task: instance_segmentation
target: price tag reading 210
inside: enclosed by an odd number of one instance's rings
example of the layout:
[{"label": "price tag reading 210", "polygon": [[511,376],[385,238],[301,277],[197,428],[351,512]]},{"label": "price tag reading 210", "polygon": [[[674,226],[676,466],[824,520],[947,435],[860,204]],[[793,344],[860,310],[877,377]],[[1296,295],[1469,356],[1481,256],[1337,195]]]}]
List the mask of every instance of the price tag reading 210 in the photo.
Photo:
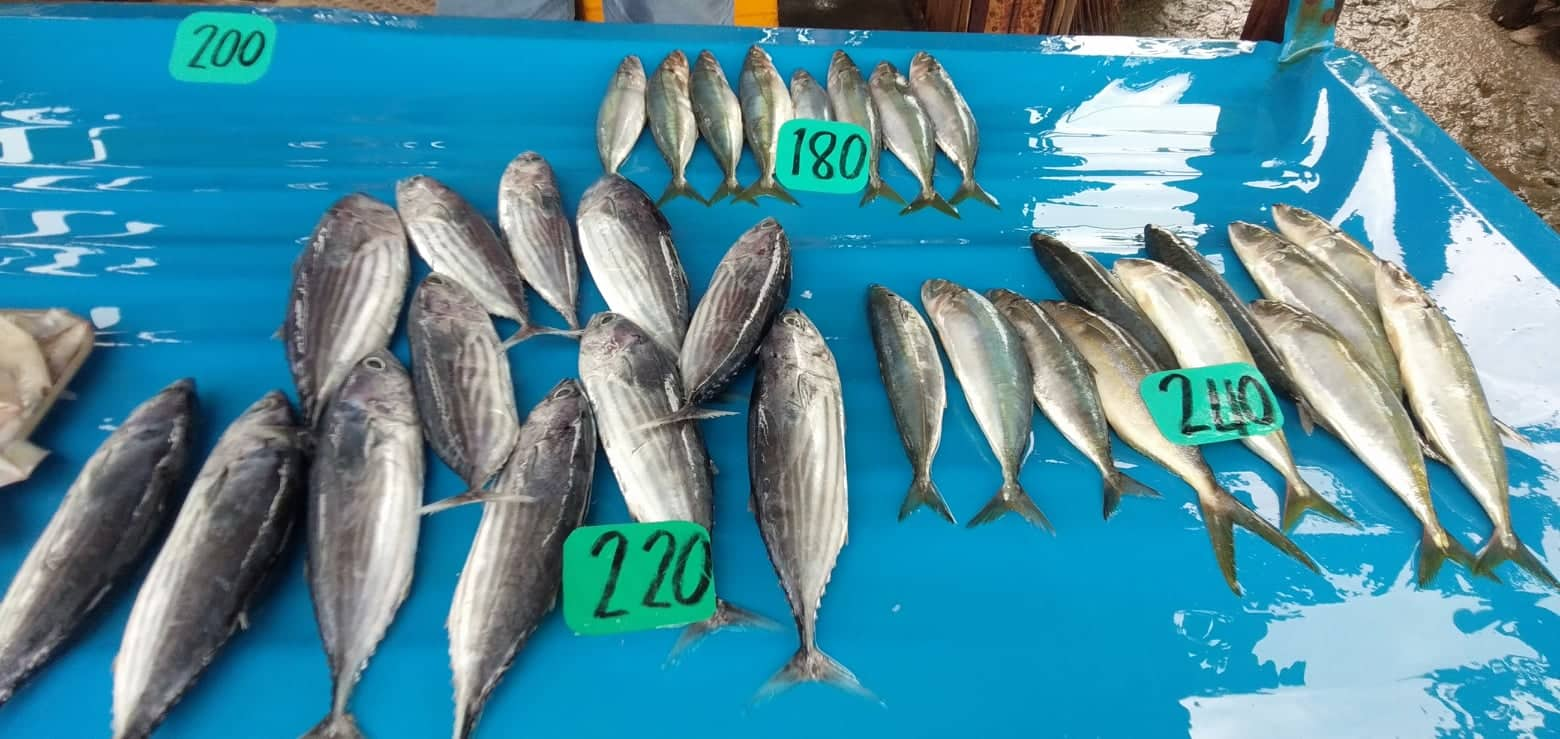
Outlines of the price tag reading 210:
[{"label": "price tag reading 210", "polygon": [[861,191],[867,184],[871,154],[871,137],[864,128],[850,123],[805,119],[794,119],[783,124],[780,130],[776,156],[776,176],[787,189],[835,194],[849,194]]},{"label": "price tag reading 210", "polygon": [[1271,433],[1282,427],[1283,417],[1274,395],[1262,375],[1252,365],[1241,363],[1226,364],[1174,370],[1148,375],[1141,384],[1140,392],[1150,413],[1161,432],[1173,442],[1184,445],[1198,445]]},{"label": "price tag reading 210", "polygon": [[678,521],[581,527],[573,532],[564,542],[563,589],[563,610],[566,623],[579,635],[601,635],[683,625],[711,618],[716,608],[710,540],[707,530],[698,524]]}]

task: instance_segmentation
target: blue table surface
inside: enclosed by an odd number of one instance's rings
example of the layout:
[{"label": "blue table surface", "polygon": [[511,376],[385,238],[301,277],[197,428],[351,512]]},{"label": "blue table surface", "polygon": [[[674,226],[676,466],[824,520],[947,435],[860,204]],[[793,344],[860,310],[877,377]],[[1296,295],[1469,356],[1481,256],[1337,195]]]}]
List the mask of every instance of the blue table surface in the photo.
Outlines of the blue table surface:
[{"label": "blue table surface", "polygon": [[[1257,296],[1229,249],[1223,226],[1234,219],[1264,222],[1270,203],[1291,202],[1331,218],[1424,281],[1469,345],[1496,414],[1538,440],[1537,455],[1509,453],[1515,530],[1549,562],[1560,566],[1559,238],[1356,54],[1334,49],[1280,67],[1273,44],[593,25],[407,18],[326,11],[278,11],[276,58],[265,78],[247,87],[175,83],[166,68],[179,8],[12,5],[0,15],[0,299],[8,307],[62,306],[94,319],[98,348],[33,440],[54,453],[31,480],[0,492],[0,573],[13,573],[83,461],[135,404],[180,375],[198,378],[203,449],[240,410],[269,388],[292,388],[276,330],[284,311],[292,260],[325,207],[354,190],[391,200],[396,179],[424,172],[455,186],[491,217],[499,173],[518,151],[538,150],[556,167],[570,210],[599,172],[592,131],[600,95],[619,58],[632,51],[652,65],[671,49],[711,49],[734,75],[749,44],[764,43],[785,75],[799,66],[822,78],[833,49],[846,48],[863,67],[932,50],[956,79],[982,126],[979,179],[1002,203],[1001,211],[968,202],[959,221],[930,211],[902,217],[886,202],[858,208],[856,196],[801,195],[802,206],[672,203],[665,211],[697,297],[730,241],[764,215],[779,217],[796,249],[792,306],[806,310],[830,340],[846,385],[851,534],[822,605],[819,642],[883,699],[881,706],[823,686],[804,686],[756,707],[750,697],[795,649],[794,632],[717,634],[674,668],[662,667],[675,630],[578,638],[554,615],[536,634],[490,702],[479,736],[791,737],[800,736],[1390,736],[1551,734],[1560,720],[1560,597],[1509,566],[1498,585],[1448,567],[1427,590],[1411,583],[1419,528],[1402,504],[1333,438],[1288,429],[1304,477],[1365,524],[1359,530],[1311,518],[1294,535],[1324,571],[1313,575],[1246,533],[1236,538],[1243,599],[1224,588],[1188,487],[1118,443],[1120,464],[1165,494],[1164,501],[1129,499],[1111,522],[1101,521],[1098,474],[1041,419],[1022,479],[1058,528],[1053,538],[1012,519],[971,531],[922,512],[900,524],[895,515],[910,477],[878,377],[864,314],[864,287],[876,281],[910,297],[928,277],[1057,297],[1026,246],[1030,231],[1048,231],[1109,260],[1138,253],[1144,223],[1165,224],[1223,263],[1238,293]],[[329,682],[296,545],[273,588],[158,734],[165,737],[288,737],[303,733],[327,711]],[[445,614],[480,511],[467,507],[425,521],[413,590],[356,691],[355,712],[370,737],[440,737],[452,721]],[[71,647],[0,711],[0,736],[107,737],[113,660],[135,587],[113,596]],[[788,611],[748,509],[743,418],[705,422],[717,476],[717,572],[722,597],[788,622]],[[996,490],[1000,476],[960,392],[953,388],[934,476],[962,521]],[[1275,521],[1281,480],[1245,448],[1225,443],[1206,450],[1223,483]],[[573,344],[543,337],[511,352],[522,409],[576,368]],[[1432,464],[1434,500],[1452,534],[1475,546],[1491,527],[1449,469]],[[668,172],[647,134],[623,171],[655,194]],[[600,464],[590,522],[626,521],[622,497]],[[710,153],[700,145],[689,178],[707,194],[720,180]],[[430,455],[429,498],[458,491],[457,479]],[[887,156],[884,175],[902,193],[914,192],[907,170]],[[950,195],[958,175],[940,160],[936,184]],[[587,279],[584,314],[604,308]]]}]

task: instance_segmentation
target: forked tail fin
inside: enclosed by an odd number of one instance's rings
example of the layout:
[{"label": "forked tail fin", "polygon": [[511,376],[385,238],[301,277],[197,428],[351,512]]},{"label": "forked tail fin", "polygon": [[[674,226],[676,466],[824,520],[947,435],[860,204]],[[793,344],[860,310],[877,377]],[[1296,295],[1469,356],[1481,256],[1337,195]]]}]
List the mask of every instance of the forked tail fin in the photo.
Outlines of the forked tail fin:
[{"label": "forked tail fin", "polygon": [[333,713],[329,715],[300,739],[364,739],[364,735],[359,728],[351,714],[344,713]]},{"label": "forked tail fin", "polygon": [[1016,482],[1006,482],[996,494],[966,525],[971,528],[995,521],[1009,512],[1015,512],[1032,524],[1050,533],[1054,533],[1053,527],[1025,490]]},{"label": "forked tail fin", "polygon": [[971,197],[996,209],[1001,209],[998,201],[978,184],[972,176],[962,181],[950,201],[951,204],[956,205]]},{"label": "forked tail fin", "polygon": [[743,630],[748,629],[779,630],[779,624],[764,616],[735,606],[723,600],[717,599],[716,611],[714,615],[704,621],[691,624],[687,626],[667,657],[667,666],[674,665],[685,653],[710,634],[725,629]]},{"label": "forked tail fin", "polygon": [[685,197],[705,205],[709,205],[711,201],[707,200],[694,190],[690,183],[683,177],[679,176],[672,180],[656,204],[659,208],[677,197]]},{"label": "forked tail fin", "polygon": [[1126,495],[1154,498],[1162,497],[1157,491],[1126,474],[1112,467],[1104,476],[1103,483],[1103,508],[1104,518],[1108,520],[1118,508],[1122,497]]},{"label": "forked tail fin", "polygon": [[1238,525],[1254,533],[1275,547],[1297,560],[1313,571],[1318,571],[1314,561],[1278,529],[1250,509],[1222,488],[1215,487],[1210,491],[1199,491],[1199,502],[1218,565],[1230,589],[1237,595],[1242,595],[1236,576],[1233,542],[1233,526]]},{"label": "forked tail fin", "polygon": [[729,196],[737,196],[741,191],[741,185],[733,173],[726,177],[708,200],[708,204],[714,204]]},{"label": "forked tail fin", "polygon": [[939,194],[932,189],[928,188],[915,198],[899,214],[906,215],[923,209],[927,207],[931,207],[955,218],[960,218],[958,211]]},{"label": "forked tail fin", "polygon": [[928,476],[918,475],[912,482],[900,509],[898,519],[902,522],[918,508],[924,504],[950,523],[956,523],[955,518],[934,482]]},{"label": "forked tail fin", "polygon": [[1330,519],[1358,527],[1358,523],[1320,495],[1307,483],[1297,475],[1287,481],[1287,487],[1282,515],[1281,528],[1286,531],[1292,530],[1306,512],[1311,511]]},{"label": "forked tail fin", "polygon": [[795,653],[788,663],[765,683],[754,697],[754,703],[765,701],[798,684],[806,682],[818,682],[834,686],[877,703],[883,702],[862,684],[853,673],[815,646],[804,646]]},{"label": "forked tail fin", "polygon": [[905,204],[905,199],[895,191],[879,176],[871,176],[868,185],[860,201],[859,205],[863,206],[880,197],[901,205]]},{"label": "forked tail fin", "polygon": [[1493,569],[1505,561],[1511,561],[1552,589],[1560,590],[1560,583],[1531,550],[1524,546],[1514,533],[1507,532],[1503,534],[1495,534],[1478,554],[1473,566],[1474,573],[1493,575]]},{"label": "forked tail fin", "polygon": [[773,175],[766,175],[736,196],[735,200],[756,203],[759,197],[768,196],[792,205],[799,205],[798,201],[777,181]]}]

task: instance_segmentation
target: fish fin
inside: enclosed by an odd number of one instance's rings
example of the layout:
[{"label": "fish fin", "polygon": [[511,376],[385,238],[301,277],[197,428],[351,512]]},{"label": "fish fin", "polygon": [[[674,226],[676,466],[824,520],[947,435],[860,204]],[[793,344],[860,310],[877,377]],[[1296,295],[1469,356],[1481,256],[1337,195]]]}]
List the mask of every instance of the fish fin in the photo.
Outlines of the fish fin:
[{"label": "fish fin", "polygon": [[939,194],[931,190],[927,190],[918,196],[901,211],[899,215],[906,215],[923,209],[929,206],[957,219],[960,218],[958,211]]},{"label": "fish fin", "polygon": [[1499,433],[1506,441],[1508,446],[1533,456],[1537,456],[1537,448],[1533,440],[1517,429],[1496,418],[1491,418]]},{"label": "fish fin", "polygon": [[1490,540],[1478,554],[1473,565],[1474,574],[1492,574],[1495,567],[1509,560],[1552,589],[1560,591],[1560,583],[1531,550],[1524,546],[1514,533],[1492,535]]},{"label": "fish fin", "polygon": [[[1422,588],[1427,586],[1433,581],[1444,562],[1449,559],[1462,565],[1479,574],[1473,556],[1444,529],[1436,530],[1426,528],[1422,536],[1418,561],[1417,585]],[[1497,580],[1491,573],[1484,573]]]},{"label": "fish fin", "polygon": [[950,205],[956,205],[967,199],[972,198],[1000,210],[1000,206],[997,200],[980,186],[971,176],[964,180],[957,189],[950,200]]},{"label": "fish fin", "polygon": [[899,511],[899,520],[903,521],[918,508],[923,505],[927,506],[950,523],[956,523],[955,518],[934,482],[927,476],[917,476],[912,482]]},{"label": "fish fin", "polygon": [[236,618],[237,626],[240,631],[247,631],[249,627],[249,621],[246,609],[238,612]]},{"label": "fish fin", "polygon": [[505,350],[534,337],[543,335],[554,336],[560,336],[577,340],[583,335],[584,331],[576,328],[566,329],[558,329],[531,324],[523,327],[501,342],[501,349]]},{"label": "fish fin", "polygon": [[883,179],[879,177],[869,180],[868,186],[861,199],[859,205],[864,206],[880,197],[901,205],[905,204],[904,198],[895,191]]},{"label": "fish fin", "polygon": [[0,448],[0,486],[16,483],[28,479],[36,468],[49,454],[47,450],[37,446],[24,439],[18,439]]},{"label": "fish fin", "polygon": [[[714,204],[729,196],[737,196],[741,190],[740,182],[733,176],[723,181],[708,200],[706,204]],[[733,198],[737,201],[741,198]]]},{"label": "fish fin", "polygon": [[771,175],[762,178],[736,196],[735,200],[750,202],[756,204],[759,197],[768,196],[792,205],[799,205],[797,200]]},{"label": "fish fin", "polygon": [[1306,512],[1311,511],[1330,519],[1358,527],[1358,523],[1323,497],[1298,476],[1288,481],[1282,515],[1281,530],[1291,531]]},{"label": "fish fin", "polygon": [[994,497],[968,522],[967,527],[972,528],[997,520],[1009,512],[1015,512],[1032,524],[1054,534],[1053,527],[1025,490],[1016,482],[1004,484]]},{"label": "fish fin", "polygon": [[1126,495],[1154,498],[1162,497],[1157,491],[1132,477],[1112,467],[1103,479],[1104,518],[1108,520],[1118,508],[1122,497]]},{"label": "fish fin", "polygon": [[285,324],[280,326],[271,334],[270,339],[276,341],[284,341],[284,332]]},{"label": "fish fin", "polygon": [[771,631],[780,630],[780,624],[764,616],[733,605],[726,601],[717,598],[715,613],[708,619],[687,626],[668,655],[665,666],[672,667],[687,653],[707,636],[723,629],[759,629]]},{"label": "fish fin", "polygon": [[299,739],[364,739],[364,735],[358,726],[353,716],[347,713],[332,714],[328,716],[307,733]]},{"label": "fish fin", "polygon": [[524,503],[536,502],[537,498],[533,496],[499,494],[489,490],[477,488],[424,505],[419,510],[420,514],[427,515],[465,505],[476,503],[507,502]]},{"label": "fish fin", "polygon": [[761,703],[800,683],[807,682],[818,682],[830,685],[880,704],[882,700],[862,685],[858,678],[841,664],[814,646],[805,646],[796,652],[789,662],[763,685],[754,697],[753,703]]},{"label": "fish fin", "polygon": [[1308,436],[1314,433],[1316,426],[1315,419],[1308,403],[1303,400],[1297,400],[1296,403],[1299,413],[1299,418],[1302,429]]},{"label": "fish fin", "polygon": [[1218,565],[1230,589],[1238,596],[1243,595],[1236,578],[1233,542],[1233,526],[1238,525],[1254,533],[1280,550],[1299,561],[1312,571],[1317,571],[1317,566],[1299,547],[1279,530],[1222,488],[1216,488],[1211,494],[1199,495],[1199,502]]},{"label": "fish fin", "polygon": [[1446,457],[1439,452],[1430,442],[1421,435],[1419,441],[1422,453],[1427,458],[1445,465],[1450,465]]},{"label": "fish fin", "polygon": [[707,200],[694,190],[690,183],[685,178],[672,180],[656,204],[659,208],[679,196],[688,198],[705,205],[709,205],[711,201]]},{"label": "fish fin", "polygon": [[690,404],[682,407],[667,416],[647,422],[633,428],[632,432],[641,432],[668,425],[689,421],[705,420],[736,415],[736,411],[712,409]]}]

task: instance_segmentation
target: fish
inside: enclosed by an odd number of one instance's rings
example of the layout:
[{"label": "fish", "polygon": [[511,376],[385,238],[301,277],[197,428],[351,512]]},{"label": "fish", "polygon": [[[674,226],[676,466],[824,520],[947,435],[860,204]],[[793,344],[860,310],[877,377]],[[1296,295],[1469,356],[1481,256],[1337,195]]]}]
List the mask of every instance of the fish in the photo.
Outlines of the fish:
[{"label": "fish", "polygon": [[196,477],[132,605],[120,649],[113,662],[112,727],[113,739],[145,739],[204,671],[233,633],[247,624],[247,616],[280,555],[294,525],[304,483],[303,432],[284,393],[273,390],[255,402],[223,432]]},{"label": "fish", "polygon": [[718,264],[707,289],[694,312],[679,356],[679,369],[683,385],[683,407],[691,408],[719,394],[752,360],[766,332],[788,299],[792,278],[792,256],[788,238],[780,224],[772,217],[764,219],[741,235]]},{"label": "fish", "polygon": [[1103,515],[1107,520],[1117,510],[1123,495],[1156,498],[1161,497],[1157,491],[1116,468],[1110,440],[1108,423],[1090,365],[1050,316],[1032,301],[1013,291],[998,289],[989,291],[986,296],[1018,334],[1032,371],[1032,394],[1037,405],[1068,442],[1082,453],[1101,472],[1103,487]]},{"label": "fish", "polygon": [[608,174],[587,189],[579,204],[577,222],[581,250],[588,269],[609,310],[631,318],[638,325],[650,331],[660,345],[675,356],[680,352],[690,317],[687,277],[671,237],[670,225],[642,189],[620,176]]},{"label": "fish", "polygon": [[1469,354],[1446,316],[1419,283],[1398,264],[1382,261],[1376,277],[1376,295],[1386,332],[1403,377],[1409,405],[1428,445],[1440,456],[1483,508],[1494,527],[1491,536],[1475,557],[1474,572],[1493,576],[1494,567],[1509,560],[1551,588],[1560,590],[1560,582],[1519,539],[1512,525],[1509,502],[1509,476],[1505,451],[1485,394]]},{"label": "fish", "polygon": [[1272,216],[1280,234],[1335,272],[1365,308],[1373,313],[1379,310],[1375,289],[1375,277],[1380,260],[1369,248],[1329,222],[1312,213],[1290,205],[1274,204],[1271,208]]},{"label": "fish", "polygon": [[500,470],[517,441],[519,421],[510,366],[491,322],[470,292],[452,278],[436,272],[428,275],[416,289],[408,316],[408,332],[417,410],[425,437],[436,454],[472,489],[482,489]]},{"label": "fish", "polygon": [[563,543],[588,513],[597,442],[593,419],[580,384],[569,378],[557,384],[527,416],[513,457],[496,480],[492,491],[476,499],[483,503],[482,516],[455,590],[447,621],[450,659],[455,688],[454,738],[463,739],[470,736],[492,692],[538,625],[555,605],[562,575]]},{"label": "fish", "polygon": [[847,53],[837,49],[833,54],[827,77],[827,91],[835,119],[861,126],[869,135],[868,158],[868,184],[860,202],[863,206],[879,197],[903,205],[905,200],[882,179],[879,168],[881,153],[884,147],[882,130],[876,106],[873,101],[867,81]]},{"label": "fish", "polygon": [[977,423],[999,463],[1003,480],[997,494],[967,523],[970,528],[994,521],[1010,511],[1048,532],[1054,529],[1019,481],[1020,470],[1032,447],[1032,370],[1018,334],[987,299],[974,291],[943,279],[931,279],[922,284],[921,300]]},{"label": "fish", "polygon": [[35,338],[10,319],[0,317],[0,486],[26,480],[47,455],[48,451],[31,443],[26,438],[35,424],[32,419],[41,417],[53,384],[46,359]]},{"label": "fish", "polygon": [[[682,384],[677,367],[677,356],[656,341],[651,333],[628,317],[609,311],[596,314],[589,322],[581,343],[578,370],[597,425],[599,438],[631,517],[638,522],[689,521],[704,527],[713,536],[713,486],[711,465],[702,436],[695,421],[658,423],[678,410]],[[721,629],[773,625],[766,619],[717,598],[716,613],[708,620],[688,626],[673,649],[674,658],[709,634]]]},{"label": "fish", "polygon": [[947,399],[943,367],[931,329],[913,305],[886,287],[874,284],[868,289],[868,315],[878,366],[903,447],[912,467],[912,481],[897,516],[901,522],[923,504],[951,523],[956,523],[955,517],[931,477],[931,467],[940,443]]},{"label": "fish", "polygon": [[1474,557],[1444,529],[1435,511],[1417,430],[1401,398],[1347,340],[1318,317],[1298,307],[1272,300],[1258,300],[1251,304],[1251,313],[1294,376],[1297,391],[1305,398],[1317,422],[1344,443],[1407,507],[1423,527],[1416,573],[1420,588],[1428,585],[1448,558],[1472,569]]},{"label": "fish", "polygon": [[647,78],[641,61],[635,54],[623,57],[610,82],[598,112],[596,127],[597,150],[605,174],[617,174],[639,140],[647,121]]},{"label": "fish", "polygon": [[0,604],[0,704],[7,702],[34,673],[45,666],[80,628],[108,594],[116,590],[135,571],[157,535],[163,531],[177,509],[175,497],[186,473],[197,402],[193,380],[182,378],[136,407],[85,462],[51,519],[16,572]]},{"label": "fish", "polygon": [[1187,276],[1215,300],[1239,333],[1251,355],[1256,367],[1274,390],[1293,398],[1299,397],[1283,363],[1270,343],[1257,326],[1246,303],[1238,296],[1224,278],[1203,255],[1167,229],[1150,224],[1143,229],[1147,256],[1172,268]]},{"label": "fish", "polygon": [[577,248],[572,224],[565,212],[554,171],[542,156],[534,152],[524,152],[516,157],[506,169],[501,179],[498,201],[498,222],[509,251],[522,278],[543,300],[563,317],[570,329],[580,328],[577,305],[580,280]]},{"label": "fish", "polygon": [[411,378],[389,350],[380,350],[362,359],[333,398],[323,418],[309,472],[305,530],[308,547],[306,574],[333,684],[329,714],[303,737],[313,739],[363,736],[348,708],[354,688],[411,588],[417,546],[424,479],[423,440]]},{"label": "fish", "polygon": [[407,234],[396,211],[386,204],[360,192],[340,198],[326,211],[294,265],[286,315],[281,334],[303,417],[311,426],[318,421],[331,397],[360,359],[389,345],[396,328],[410,280],[410,259]]},{"label": "fish", "polygon": [[652,137],[660,150],[672,174],[671,181],[656,205],[662,205],[679,196],[686,197],[707,205],[707,201],[694,190],[686,178],[686,169],[698,139],[699,133],[690,96],[690,70],[687,57],[680,49],[669,53],[648,80],[647,107]]},{"label": "fish", "polygon": [[816,624],[821,601],[848,533],[848,497],[845,444],[845,419],[842,385],[834,357],[818,329],[800,310],[784,311],[761,346],[749,415],[749,464],[752,506],[767,552],[787,599],[798,630],[800,645],[792,658],[760,689],[759,698],[771,697],[798,683],[815,680],[876,700],[851,671],[821,650],[816,643]]},{"label": "fish", "polygon": [[[49,452],[29,442],[28,438],[62,395],[67,394],[67,387],[92,351],[96,337],[92,322],[63,309],[0,309],[0,318],[31,337],[48,373],[48,387],[26,404],[14,402],[9,410],[0,410],[0,471],[0,487],[25,480]],[[31,365],[32,353],[23,348],[12,359],[28,358],[24,362],[12,364],[13,369]],[[19,376],[20,386],[12,386],[30,392],[28,375],[35,367]],[[12,332],[8,344],[19,346],[19,336]],[[8,374],[4,360],[0,360],[0,378]],[[5,404],[8,391],[0,390],[0,404]],[[0,386],[8,381],[0,379]]]},{"label": "fish", "polygon": [[503,342],[506,348],[538,335],[559,335],[577,338],[577,332],[548,328],[532,323],[525,294],[525,284],[513,257],[484,217],[456,192],[431,177],[417,175],[397,183],[397,206],[413,247],[434,272],[444,273],[464,285],[489,314],[516,321],[521,328]]},{"label": "fish", "polygon": [[805,69],[794,69],[790,82],[790,92],[792,99],[794,117],[798,119],[829,121],[834,120],[831,100],[823,87]]},{"label": "fish", "polygon": [[1218,481],[1197,448],[1173,443],[1160,432],[1141,397],[1140,386],[1144,378],[1163,369],[1126,330],[1094,312],[1070,303],[1043,301],[1038,304],[1051,316],[1092,366],[1109,423],[1123,441],[1186,482],[1194,490],[1218,566],[1230,590],[1238,596],[1242,594],[1235,567],[1233,527],[1239,524],[1314,572],[1318,570],[1314,562],[1292,540],[1229,493]]},{"label": "fish", "polygon": [[1036,259],[1065,299],[1098,314],[1129,333],[1138,344],[1163,368],[1177,367],[1175,355],[1159,330],[1125,291],[1115,277],[1087,252],[1074,249],[1058,239],[1044,234],[1031,234],[1031,246]]},{"label": "fish", "polygon": [[[1232,363],[1255,364],[1252,355],[1232,322],[1214,298],[1189,277],[1161,263],[1142,259],[1123,258],[1116,261],[1112,269],[1119,282],[1170,343],[1180,367],[1201,367]],[[1299,472],[1282,428],[1265,434],[1242,436],[1240,441],[1282,475],[1286,485],[1280,529],[1291,530],[1308,510],[1334,520],[1353,524],[1353,520],[1314,490]]]},{"label": "fish", "polygon": [[710,51],[706,50],[700,53],[693,67],[690,88],[690,98],[700,135],[709,147],[723,173],[723,181],[710,198],[710,203],[739,194],[742,188],[736,173],[742,156],[744,139],[742,109],[736,94],[731,88],[723,68]]},{"label": "fish", "polygon": [[935,168],[935,135],[933,124],[918,99],[912,94],[909,81],[888,62],[879,62],[868,83],[871,100],[877,111],[884,147],[893,153],[917,179],[920,187],[919,194],[901,211],[901,215],[931,207],[955,218],[959,217],[958,210],[935,191],[933,180]]},{"label": "fish", "polygon": [[999,202],[976,182],[974,172],[980,146],[978,125],[969,106],[945,69],[933,56],[924,51],[917,51],[912,60],[909,77],[910,89],[931,122],[937,147],[958,167],[962,181],[949,203],[955,205],[970,197],[1000,210]]},{"label": "fish", "polygon": [[1391,386],[1401,392],[1403,383],[1379,316],[1365,307],[1331,269],[1286,239],[1262,227],[1238,221],[1229,225],[1228,230],[1234,251],[1265,297],[1300,307],[1316,315],[1357,346],[1363,358],[1379,371]]},{"label": "fish", "polygon": [[794,108],[784,80],[780,76],[767,52],[755,44],[747,53],[738,81],[738,95],[742,112],[746,140],[759,166],[760,178],[734,199],[755,203],[760,196],[768,196],[796,206],[797,200],[776,180],[776,161],[779,133],[782,126],[794,117]]}]

